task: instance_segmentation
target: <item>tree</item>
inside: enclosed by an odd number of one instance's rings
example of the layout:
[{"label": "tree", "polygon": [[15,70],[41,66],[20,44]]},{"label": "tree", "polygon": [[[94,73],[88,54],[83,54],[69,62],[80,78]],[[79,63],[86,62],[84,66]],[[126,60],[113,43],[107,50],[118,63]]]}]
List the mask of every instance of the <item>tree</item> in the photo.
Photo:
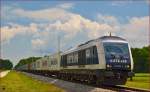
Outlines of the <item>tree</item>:
[{"label": "tree", "polygon": [[28,57],[30,58],[23,59],[22,58],[19,62],[15,67],[15,69],[18,67],[23,65],[26,64],[34,62],[42,57]]},{"label": "tree", "polygon": [[6,60],[2,59],[0,59],[0,69],[4,70],[8,69],[12,69],[13,65],[11,61],[7,59]]},{"label": "tree", "polygon": [[133,48],[131,49],[134,63],[134,71],[137,72],[149,72],[149,68],[150,62],[149,64],[150,58],[149,54],[150,56],[150,46],[146,47],[140,48]]}]

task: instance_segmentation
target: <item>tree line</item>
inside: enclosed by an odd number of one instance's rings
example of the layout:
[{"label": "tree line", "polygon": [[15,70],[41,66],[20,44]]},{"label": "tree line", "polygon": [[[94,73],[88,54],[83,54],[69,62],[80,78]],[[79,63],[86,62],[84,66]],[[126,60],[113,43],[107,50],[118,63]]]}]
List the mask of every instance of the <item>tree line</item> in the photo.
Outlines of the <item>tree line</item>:
[{"label": "tree line", "polygon": [[13,67],[13,65],[11,61],[7,59],[0,59],[0,70],[6,70],[14,68]]},{"label": "tree line", "polygon": [[31,63],[36,61],[37,60],[41,58],[42,57],[28,57],[30,58],[21,59],[17,65],[14,67],[16,68],[25,64]]},{"label": "tree line", "polygon": [[150,65],[150,46],[146,46],[148,47],[138,48],[133,48],[131,49],[132,53],[132,55],[134,63],[134,72],[138,72],[141,73],[139,72],[145,73],[150,72],[150,67],[149,69]]}]

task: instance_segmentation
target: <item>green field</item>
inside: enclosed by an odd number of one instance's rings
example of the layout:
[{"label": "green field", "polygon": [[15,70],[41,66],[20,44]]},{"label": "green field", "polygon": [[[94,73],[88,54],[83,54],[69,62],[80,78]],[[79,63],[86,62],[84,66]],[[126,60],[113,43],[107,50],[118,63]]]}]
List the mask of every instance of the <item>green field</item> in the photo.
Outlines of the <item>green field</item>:
[{"label": "green field", "polygon": [[[3,78],[0,78],[0,92],[64,92],[64,90],[55,86],[51,84],[45,83],[31,78],[19,72],[13,71],[11,71],[8,75]],[[128,80],[125,86],[132,87],[140,88],[145,89],[149,89],[150,91],[150,74],[142,73],[139,73],[135,74],[135,77],[133,77],[133,81]]]},{"label": "green field", "polygon": [[19,72],[12,71],[9,73],[4,78],[0,78],[0,92],[64,92],[64,90],[55,86],[51,84],[45,83],[31,78]]},{"label": "green field", "polygon": [[133,78],[133,82],[132,80],[131,82],[129,78],[126,84],[126,86],[131,87],[133,87],[145,89],[149,89],[150,91],[150,74],[144,73],[139,73],[135,74],[135,76]]}]

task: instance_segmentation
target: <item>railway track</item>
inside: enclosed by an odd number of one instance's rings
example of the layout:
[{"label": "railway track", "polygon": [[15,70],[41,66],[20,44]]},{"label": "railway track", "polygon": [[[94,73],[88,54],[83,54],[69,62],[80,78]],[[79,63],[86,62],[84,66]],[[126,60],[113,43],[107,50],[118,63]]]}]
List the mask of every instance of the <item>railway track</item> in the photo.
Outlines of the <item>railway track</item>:
[{"label": "railway track", "polygon": [[78,81],[70,81],[73,82],[78,83],[91,86],[100,88],[107,89],[114,91],[121,92],[150,92],[150,90],[138,88],[128,87],[124,86],[120,86],[108,85],[98,85],[91,83],[84,82]]},{"label": "railway track", "polygon": [[122,92],[150,92],[150,90],[142,89],[129,87],[119,86],[105,85],[104,88],[111,89],[115,91]]},{"label": "railway track", "polygon": [[[137,88],[128,87],[122,86],[106,85],[97,85],[94,83],[90,83],[86,81],[74,80],[60,79],[61,80],[67,81],[75,83],[77,83],[90,86],[99,88],[108,89],[113,91],[122,92],[150,92],[150,90],[143,89]],[[42,76],[49,77],[55,79],[59,79],[54,76],[40,75]],[[33,74],[33,73],[32,72],[32,74]],[[37,75],[37,74],[36,73],[36,75]]]}]

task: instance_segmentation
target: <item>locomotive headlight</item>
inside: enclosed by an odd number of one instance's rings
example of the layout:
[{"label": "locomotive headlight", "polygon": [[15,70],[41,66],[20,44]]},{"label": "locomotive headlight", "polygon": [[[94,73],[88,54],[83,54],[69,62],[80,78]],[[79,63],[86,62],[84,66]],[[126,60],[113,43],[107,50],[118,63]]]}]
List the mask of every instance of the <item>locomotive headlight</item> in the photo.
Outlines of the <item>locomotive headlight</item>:
[{"label": "locomotive headlight", "polygon": [[107,64],[107,67],[110,68],[111,68],[111,65]]}]

